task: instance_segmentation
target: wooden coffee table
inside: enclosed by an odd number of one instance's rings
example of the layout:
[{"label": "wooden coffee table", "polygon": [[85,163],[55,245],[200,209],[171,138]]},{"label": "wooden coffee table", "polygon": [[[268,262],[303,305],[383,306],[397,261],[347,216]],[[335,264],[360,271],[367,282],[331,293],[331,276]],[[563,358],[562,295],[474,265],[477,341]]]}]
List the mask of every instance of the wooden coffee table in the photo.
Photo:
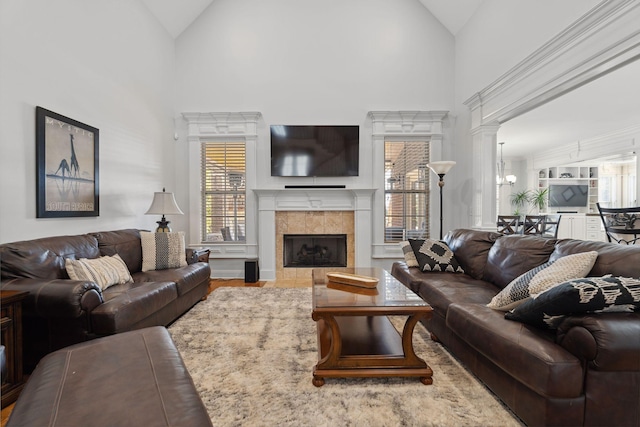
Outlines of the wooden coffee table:
[{"label": "wooden coffee table", "polygon": [[[412,335],[417,322],[432,315],[432,308],[416,294],[384,270],[377,268],[324,268],[312,270],[313,284],[313,305],[312,317],[317,325],[318,347],[318,362],[313,371],[313,384],[318,387],[324,385],[326,378],[351,377],[418,377],[424,385],[432,384],[432,370],[425,361],[415,355],[412,342]],[[342,285],[328,281],[326,275],[330,272],[344,272],[379,278],[376,289],[370,289],[349,285]],[[397,331],[388,318],[391,315],[408,316],[401,334]]]}]

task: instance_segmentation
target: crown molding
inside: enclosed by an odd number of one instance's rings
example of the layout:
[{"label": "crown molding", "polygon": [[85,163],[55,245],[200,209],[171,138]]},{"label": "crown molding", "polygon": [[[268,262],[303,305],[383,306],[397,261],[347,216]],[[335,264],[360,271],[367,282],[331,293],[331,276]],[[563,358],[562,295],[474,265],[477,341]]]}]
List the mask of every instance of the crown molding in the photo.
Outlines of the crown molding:
[{"label": "crown molding", "polygon": [[491,122],[503,123],[631,62],[640,58],[640,29],[637,24],[640,20],[640,2],[636,0],[605,0],[488,86],[473,95],[463,103],[472,111],[472,127]]}]

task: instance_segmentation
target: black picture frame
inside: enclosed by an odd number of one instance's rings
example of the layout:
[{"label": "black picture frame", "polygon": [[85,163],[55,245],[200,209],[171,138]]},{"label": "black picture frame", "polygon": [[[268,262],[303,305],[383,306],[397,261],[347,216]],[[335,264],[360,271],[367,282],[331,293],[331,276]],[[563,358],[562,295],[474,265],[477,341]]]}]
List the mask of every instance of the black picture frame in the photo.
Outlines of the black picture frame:
[{"label": "black picture frame", "polygon": [[37,218],[88,217],[99,216],[99,129],[37,106],[36,111],[36,194]]}]

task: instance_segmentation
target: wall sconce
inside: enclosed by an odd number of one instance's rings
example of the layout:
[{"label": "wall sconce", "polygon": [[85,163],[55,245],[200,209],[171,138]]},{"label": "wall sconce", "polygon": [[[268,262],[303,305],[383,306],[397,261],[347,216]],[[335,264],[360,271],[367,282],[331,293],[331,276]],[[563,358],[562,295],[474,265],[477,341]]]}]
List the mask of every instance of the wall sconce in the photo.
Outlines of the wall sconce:
[{"label": "wall sconce", "polygon": [[518,178],[514,175],[507,175],[505,178],[507,182],[510,186],[512,186],[516,183],[517,179]]}]

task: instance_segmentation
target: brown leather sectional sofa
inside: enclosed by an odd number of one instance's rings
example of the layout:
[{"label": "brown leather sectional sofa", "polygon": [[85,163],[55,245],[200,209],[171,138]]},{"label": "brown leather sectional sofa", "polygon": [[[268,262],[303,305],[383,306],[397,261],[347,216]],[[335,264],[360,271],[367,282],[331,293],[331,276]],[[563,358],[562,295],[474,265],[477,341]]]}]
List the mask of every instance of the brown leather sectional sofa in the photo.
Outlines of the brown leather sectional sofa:
[{"label": "brown leather sectional sofa", "polygon": [[[29,291],[23,303],[23,343],[25,372],[31,372],[39,360],[45,355],[61,348],[95,338],[152,326],[167,326],[207,295],[211,267],[207,263],[199,262],[187,252],[188,265],[184,267],[142,272],[142,249],[139,229],[127,229],[70,236],[59,236],[4,244],[0,245],[1,289]],[[65,268],[65,258],[90,258],[118,254],[126,264],[134,282],[115,285],[102,290],[94,282],[70,280]]]},{"label": "brown leather sectional sofa", "polygon": [[598,257],[589,276],[611,275],[640,278],[640,247],[569,239],[555,240],[532,236],[503,236],[497,233],[460,229],[449,232],[443,239],[454,252],[456,258],[465,270],[465,274],[423,272],[402,262],[393,263],[392,274],[430,303],[434,310],[433,317],[424,324],[435,338],[445,346],[528,425],[563,426],[640,426],[640,312],[575,315],[565,318],[556,330],[541,329],[504,318],[504,313],[489,308],[485,305],[513,279],[548,260],[575,253],[597,251]]}]

